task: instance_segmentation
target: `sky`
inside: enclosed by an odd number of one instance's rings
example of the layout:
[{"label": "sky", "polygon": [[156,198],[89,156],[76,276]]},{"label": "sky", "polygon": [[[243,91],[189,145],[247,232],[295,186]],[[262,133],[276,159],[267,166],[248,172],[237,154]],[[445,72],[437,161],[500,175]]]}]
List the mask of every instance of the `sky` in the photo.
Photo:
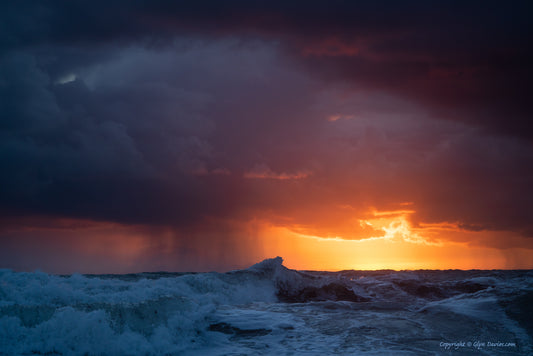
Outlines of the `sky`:
[{"label": "sky", "polygon": [[533,74],[533,26],[530,1],[191,1],[30,1],[0,3],[0,268],[57,273],[119,273],[149,271],[225,271],[248,266],[265,258],[282,256],[289,268],[324,270],[361,269],[533,269],[533,113],[531,93]]}]

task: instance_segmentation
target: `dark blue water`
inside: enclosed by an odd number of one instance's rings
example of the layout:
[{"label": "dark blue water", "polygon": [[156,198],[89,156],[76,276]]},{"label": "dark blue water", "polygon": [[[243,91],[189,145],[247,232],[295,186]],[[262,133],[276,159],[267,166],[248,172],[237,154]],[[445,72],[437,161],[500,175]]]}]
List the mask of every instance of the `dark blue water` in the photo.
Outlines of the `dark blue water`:
[{"label": "dark blue water", "polygon": [[7,270],[0,270],[0,355],[296,355],[447,355],[533,355],[533,271],[369,271],[309,272],[294,271],[283,267],[281,258],[264,261],[245,270],[225,273],[148,273],[121,275],[82,275],[58,276],[41,273],[18,273]]}]

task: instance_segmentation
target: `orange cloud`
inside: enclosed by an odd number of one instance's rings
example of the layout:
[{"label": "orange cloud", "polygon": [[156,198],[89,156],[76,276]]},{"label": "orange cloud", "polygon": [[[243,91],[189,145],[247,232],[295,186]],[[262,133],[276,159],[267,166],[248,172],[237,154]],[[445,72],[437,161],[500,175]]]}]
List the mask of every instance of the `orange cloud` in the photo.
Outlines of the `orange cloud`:
[{"label": "orange cloud", "polygon": [[[328,227],[330,224],[327,220],[327,216],[323,216],[324,220],[317,221],[317,225],[313,228],[296,224],[292,225],[285,225],[286,228],[302,236],[312,236],[318,238],[322,238],[344,240],[379,240],[398,241],[411,243],[433,245],[441,245],[440,241],[433,238],[426,238],[423,228],[413,229],[408,216],[417,212],[412,210],[377,211],[373,209],[368,217],[360,217],[354,216],[350,218],[351,226],[346,226],[342,229],[336,228],[334,230],[341,233],[346,232],[349,235],[338,235],[332,236]],[[324,230],[321,230],[321,226],[324,226]]]},{"label": "orange cloud", "polygon": [[[315,236],[301,234],[285,227],[270,226],[266,224],[260,231],[259,236],[265,256],[284,256],[285,265],[291,268],[303,270],[339,270],[348,269],[365,270],[388,269],[400,270],[407,269],[510,269],[533,268],[532,259],[533,249],[515,247],[504,250],[496,247],[480,246],[472,246],[465,242],[444,241],[438,244],[428,243],[421,243],[412,239],[412,233],[405,239],[404,225],[395,226],[397,230],[394,237],[386,236],[379,238],[372,238],[357,240],[348,240],[340,238],[323,238]],[[387,234],[391,233],[390,229]]]}]

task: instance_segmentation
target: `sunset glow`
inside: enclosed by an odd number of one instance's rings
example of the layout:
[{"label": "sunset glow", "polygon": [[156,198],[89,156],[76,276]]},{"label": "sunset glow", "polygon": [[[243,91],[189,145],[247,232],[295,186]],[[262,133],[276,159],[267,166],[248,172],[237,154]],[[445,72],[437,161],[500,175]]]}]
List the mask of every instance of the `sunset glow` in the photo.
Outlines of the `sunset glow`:
[{"label": "sunset glow", "polygon": [[272,0],[128,1],[25,0],[0,2],[0,355],[439,355],[444,354],[533,355],[533,111],[531,88],[533,81],[533,1],[358,1]]},{"label": "sunset glow", "polygon": [[0,268],[57,272],[222,271],[243,268],[265,258],[281,256],[289,267],[300,269],[500,269],[533,268],[533,137],[530,93],[532,53],[530,9],[517,3],[481,7],[476,3],[434,5],[420,1],[382,5],[371,2],[336,2],[331,6],[316,2],[181,3],[183,2],[118,2],[104,11],[93,3],[10,4],[0,14],[0,69]]},{"label": "sunset glow", "polygon": [[[529,268],[531,263],[525,259],[528,254],[528,249],[512,249],[508,251],[503,251],[493,248],[470,246],[465,243],[457,243],[451,242],[438,244],[429,244],[414,240],[398,239],[398,234],[393,239],[391,236],[358,240],[347,240],[340,238],[331,238],[327,239],[295,233],[285,228],[278,228],[274,227],[263,232],[268,243],[264,248],[268,255],[281,255],[285,256],[287,266],[297,269],[314,270],[328,270],[332,271],[353,269],[364,270],[391,269],[395,270],[434,269],[488,269]],[[523,257],[513,261],[511,257]]]}]

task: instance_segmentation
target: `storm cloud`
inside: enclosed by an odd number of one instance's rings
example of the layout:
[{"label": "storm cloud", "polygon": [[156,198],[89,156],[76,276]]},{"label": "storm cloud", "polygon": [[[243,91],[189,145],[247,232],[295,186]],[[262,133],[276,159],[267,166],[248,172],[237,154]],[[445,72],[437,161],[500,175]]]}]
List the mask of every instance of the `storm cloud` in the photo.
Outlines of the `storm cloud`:
[{"label": "storm cloud", "polygon": [[[369,2],[219,2],[114,1],[104,5],[80,1],[32,1],[0,4],[0,206],[5,242],[14,250],[14,241],[5,231],[26,227],[42,217],[77,219],[156,229],[171,229],[175,241],[233,241],[243,234],[243,224],[258,219],[313,235],[360,239],[384,233],[361,225],[358,220],[370,217],[369,211],[397,210],[408,204],[414,210],[408,217],[413,226],[452,224],[459,231],[507,232],[517,236],[518,245],[530,248],[533,234],[533,130],[529,88],[533,75],[532,29],[529,2]],[[489,235],[474,243],[496,247],[503,245]],[[157,241],[156,233],[149,232],[149,240]]]}]

